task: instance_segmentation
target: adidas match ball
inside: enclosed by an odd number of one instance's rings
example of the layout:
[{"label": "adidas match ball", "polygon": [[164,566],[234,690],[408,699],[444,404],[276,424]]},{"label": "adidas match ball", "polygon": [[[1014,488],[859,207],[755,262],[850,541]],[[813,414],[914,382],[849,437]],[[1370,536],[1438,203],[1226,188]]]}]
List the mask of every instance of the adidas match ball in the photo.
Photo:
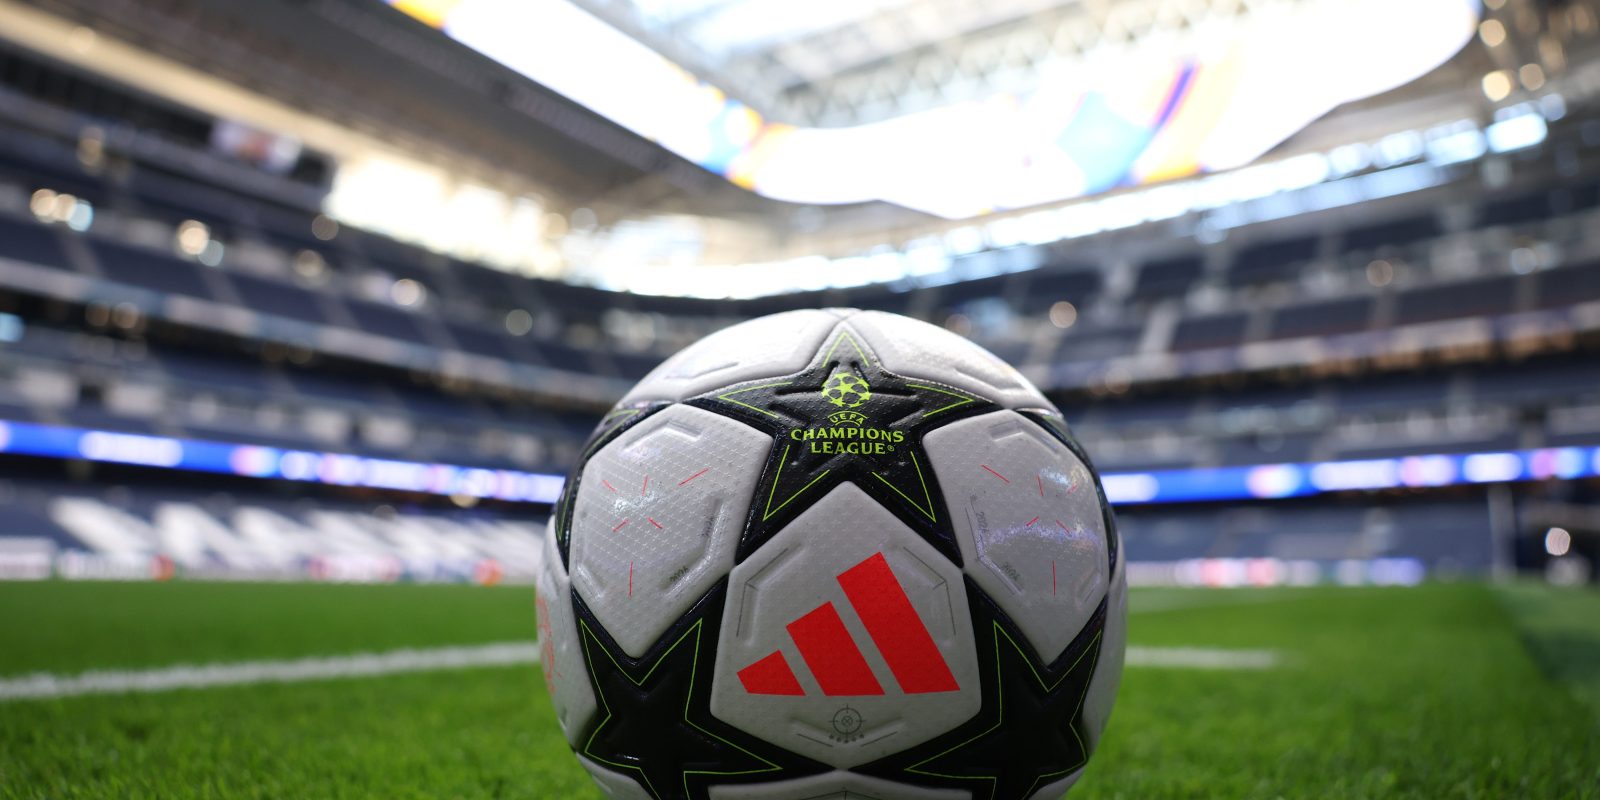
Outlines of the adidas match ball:
[{"label": "adidas match ball", "polygon": [[673,356],[638,384],[602,421],[587,444],[553,513],[537,591],[543,672],[560,725],[583,767],[612,798],[963,798],[1000,799],[1058,797],[1078,779],[1110,715],[1124,660],[1126,585],[1116,528],[1095,471],[1052,404],[1012,367],[953,333],[897,315],[846,310],[811,310],[772,315],[726,329]]}]

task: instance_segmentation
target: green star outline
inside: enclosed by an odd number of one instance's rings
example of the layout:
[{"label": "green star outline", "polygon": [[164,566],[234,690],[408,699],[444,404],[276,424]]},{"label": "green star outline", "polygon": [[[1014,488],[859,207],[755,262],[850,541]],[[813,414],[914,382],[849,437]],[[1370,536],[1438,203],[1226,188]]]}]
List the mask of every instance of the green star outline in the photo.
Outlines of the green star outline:
[{"label": "green star outline", "polygon": [[781,474],[788,455],[793,445],[786,443],[785,449],[772,483],[762,521],[769,519],[792,501],[814,485],[832,471],[825,470],[811,481],[791,495],[774,509],[772,505],[776,489],[781,479]]},{"label": "green star outline", "polygon": [[907,451],[914,465],[925,499],[926,507],[920,505],[902,490],[889,481],[877,472],[870,473],[898,494],[920,512],[927,516],[931,520],[937,522],[937,518],[931,496],[920,468],[920,463],[915,456],[915,449]]},{"label": "green star outline", "polygon": [[[625,419],[641,412],[643,408],[633,407],[631,408],[614,409],[602,418],[599,427],[603,428],[616,419]],[[594,439],[580,456],[579,463],[585,463],[589,457],[596,450],[604,444],[608,443],[616,437],[612,435],[614,428]]]},{"label": "green star outline", "polygon": [[783,381],[744,388],[718,395],[717,398],[777,419],[783,419],[780,415],[769,410],[761,408],[733,399],[733,396],[744,393],[772,387],[789,385],[790,381]]},{"label": "green star outline", "polygon": [[[683,712],[684,722],[707,735],[766,765],[765,769],[733,771],[701,770],[683,770],[683,785],[685,796],[689,796],[688,779],[690,775],[739,776],[781,771],[782,767],[700,726],[689,717],[700,660],[701,633],[704,625],[704,619],[697,619],[672,645],[668,647],[642,677],[636,680],[603,645],[599,648],[621,674],[636,686],[642,686],[678,647],[692,635],[695,649]],[[595,694],[605,716],[584,743],[583,754],[596,762],[635,772],[652,797],[659,798],[663,796],[652,784],[642,768],[632,765],[610,761],[594,754],[590,749],[594,740],[613,717],[595,672],[592,645],[600,642],[586,620],[579,620],[584,636],[585,655],[595,687]]]},{"label": "green star outline", "polygon": [[842,341],[847,339],[853,348],[864,363],[871,364],[875,364],[872,358],[868,356],[848,330],[841,330],[839,335],[822,360],[825,363],[831,360],[834,352]]},{"label": "green star outline", "polygon": [[[1047,684],[1032,661],[1009,633],[997,621],[992,623],[995,633],[996,698],[999,713],[994,724],[964,741],[906,768],[909,773],[956,780],[987,781],[989,785],[988,797],[992,799],[999,776],[971,775],[954,775],[923,770],[919,768],[987,736],[1002,726],[1004,721],[1004,682],[1000,679],[1001,653],[1000,636],[1004,636],[1007,641],[1027,665],[1034,678],[1048,694],[1077,671],[1090,653],[1097,653],[1104,631],[1099,631],[1067,670],[1052,683]],[[1039,775],[1024,793],[1024,797],[1031,796],[1042,781],[1067,775],[1087,764],[1089,752],[1075,725],[1068,725],[1084,757],[1073,765],[1065,769]],[[1075,720],[1079,717],[1092,680],[1084,682],[1084,689],[1068,719]]]},{"label": "green star outline", "polygon": [[952,391],[933,386],[923,384],[907,383],[910,388],[927,390],[959,398],[957,402],[929,411],[925,411],[921,414],[924,418],[971,403],[976,402],[977,398],[965,394]]},{"label": "green star outline", "polygon": [[1042,412],[1038,412],[1035,417],[1043,422],[1053,431],[1065,437],[1070,437],[1071,435],[1063,421],[1054,415]]}]

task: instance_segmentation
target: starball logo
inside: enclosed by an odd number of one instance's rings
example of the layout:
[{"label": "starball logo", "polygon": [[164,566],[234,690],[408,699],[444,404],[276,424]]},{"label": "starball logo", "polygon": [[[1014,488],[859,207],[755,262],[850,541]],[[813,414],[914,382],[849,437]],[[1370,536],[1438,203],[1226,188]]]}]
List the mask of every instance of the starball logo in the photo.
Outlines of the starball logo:
[{"label": "starball logo", "polygon": [[827,380],[822,389],[823,397],[831,404],[841,408],[858,408],[871,398],[870,387],[864,379],[848,372],[841,371],[834,374]]},{"label": "starball logo", "polygon": [[842,370],[831,375],[821,389],[822,399],[841,410],[827,415],[828,425],[794,429],[789,432],[790,439],[806,445],[812,453],[825,454],[883,455],[895,453],[897,444],[904,442],[905,432],[867,426],[868,416],[854,409],[862,407],[872,398],[870,386],[862,377]]}]

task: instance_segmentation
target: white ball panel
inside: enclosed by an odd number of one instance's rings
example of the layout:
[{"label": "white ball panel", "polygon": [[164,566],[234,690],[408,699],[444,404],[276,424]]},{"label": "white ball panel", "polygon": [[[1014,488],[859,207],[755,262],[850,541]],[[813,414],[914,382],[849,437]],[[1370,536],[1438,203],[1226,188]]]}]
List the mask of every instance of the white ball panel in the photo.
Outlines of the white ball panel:
[{"label": "white ball panel", "polygon": [[1081,768],[1061,779],[1053,782],[1041,788],[1032,795],[1030,800],[1057,800],[1067,793],[1083,774],[1083,769]]},{"label": "white ball panel", "polygon": [[902,376],[941,382],[978,395],[1008,408],[1053,408],[1052,404],[1019,371],[983,348],[948,330],[899,315],[873,311],[856,312],[848,318],[849,326],[859,332],[876,354],[885,368]]},{"label": "white ball panel", "polygon": [[820,346],[824,338],[839,322],[842,313],[822,310],[801,310],[757,318],[716,332],[674,355],[646,376],[620,401],[621,405],[652,401],[678,401],[733,384],[757,379],[791,374],[804,369]]},{"label": "white ball panel", "polygon": [[596,711],[596,704],[587,669],[582,656],[570,592],[570,582],[555,547],[554,536],[552,531],[546,533],[543,557],[536,584],[536,606],[541,652],[541,667],[558,721],[570,744],[577,746],[577,738],[586,727]]},{"label": "white ball panel", "polygon": [[589,773],[604,795],[611,800],[654,800],[649,792],[634,778],[600,765],[591,760],[580,755],[578,760]]},{"label": "white ball panel", "polygon": [[669,626],[731,568],[755,486],[772,445],[771,437],[735,420],[684,404],[661,410],[603,447],[585,464],[571,524],[570,559],[572,583],[604,628],[630,656],[641,657]]},{"label": "white ball panel", "polygon": [[[978,713],[981,701],[975,639],[960,571],[944,556],[854,484],[845,483],[822,496],[731,573],[726,613],[720,632],[711,704],[713,715],[769,742],[830,765],[845,768],[872,761],[930,739]],[[837,578],[876,555],[881,553],[958,686],[956,690],[908,694],[899,683]],[[884,693],[826,696],[787,626],[825,604],[831,605]],[[804,691],[804,697],[747,692],[738,673],[774,652],[781,653]],[[857,729],[842,737],[832,723],[847,706],[857,718]]]},{"label": "white ball panel", "polygon": [[1091,753],[1096,748],[1110,717],[1123,673],[1127,633],[1127,601],[1128,589],[1123,555],[1120,548],[1111,586],[1104,637],[1101,648],[1100,662],[1088,690],[1084,708],[1084,719],[1089,732]]},{"label": "white ball panel", "polygon": [[1091,473],[1069,449],[1038,425],[1015,412],[1004,409],[937,428],[923,439],[929,458],[945,497],[967,572],[1008,615],[1047,662],[1055,659],[1087,623],[1105,594],[1109,576],[1104,518]]}]

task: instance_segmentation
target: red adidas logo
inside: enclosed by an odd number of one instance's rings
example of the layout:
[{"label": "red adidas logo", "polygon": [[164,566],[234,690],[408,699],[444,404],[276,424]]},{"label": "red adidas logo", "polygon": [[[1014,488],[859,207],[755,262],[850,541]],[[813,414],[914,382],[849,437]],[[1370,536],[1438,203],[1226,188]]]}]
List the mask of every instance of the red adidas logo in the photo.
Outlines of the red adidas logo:
[{"label": "red adidas logo", "polygon": [[[959,690],[957,681],[881,551],[837,576],[837,580],[901,689],[909,695]],[[884,695],[884,691],[832,602],[827,602],[788,624],[786,629],[825,696]],[[736,673],[747,692],[752,694],[802,696],[806,694],[782,652],[775,651]]]}]

